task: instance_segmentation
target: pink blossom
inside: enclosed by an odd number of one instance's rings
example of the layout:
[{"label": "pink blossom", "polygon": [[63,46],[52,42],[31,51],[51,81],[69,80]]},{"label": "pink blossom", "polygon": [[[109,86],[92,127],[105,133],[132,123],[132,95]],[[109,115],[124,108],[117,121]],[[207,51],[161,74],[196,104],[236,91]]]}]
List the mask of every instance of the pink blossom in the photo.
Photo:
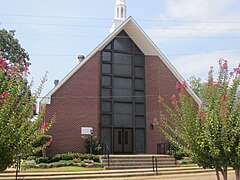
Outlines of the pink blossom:
[{"label": "pink blossom", "polygon": [[230,72],[230,74],[229,72],[230,76],[233,76],[234,72]]},{"label": "pink blossom", "polygon": [[234,72],[238,72],[236,73],[240,74],[240,67],[236,68],[234,68]]},{"label": "pink blossom", "polygon": [[198,116],[200,119],[204,119],[206,115],[206,113],[202,111],[198,113]]},{"label": "pink blossom", "polygon": [[8,62],[4,61],[1,57],[0,62],[0,69],[4,69],[6,67],[7,63]]},{"label": "pink blossom", "polygon": [[172,97],[172,99],[176,99],[176,95],[172,95],[171,99]]},{"label": "pink blossom", "polygon": [[2,95],[3,98],[8,98],[9,95],[7,94],[9,93],[3,92]]},{"label": "pink blossom", "polygon": [[181,89],[181,84],[180,86],[179,82],[176,82],[176,87],[177,89]]},{"label": "pink blossom", "polygon": [[228,67],[227,60],[224,60],[224,62],[221,66],[221,69],[227,69]]},{"label": "pink blossom", "polygon": [[27,73],[29,70],[29,65],[30,64],[26,63],[24,71],[24,73]]},{"label": "pink blossom", "polygon": [[218,82],[214,82],[213,85],[215,87],[219,87],[219,83]]},{"label": "pink blossom", "polygon": [[224,94],[221,99],[220,103],[221,105],[225,102],[227,98],[226,94]]},{"label": "pink blossom", "polygon": [[158,97],[158,102],[160,103],[164,102],[164,99],[162,97]]},{"label": "pink blossom", "polygon": [[44,123],[41,127],[41,129],[46,129],[48,127],[48,123]]},{"label": "pink blossom", "polygon": [[182,83],[182,88],[188,87],[187,86],[187,85],[185,81]]}]

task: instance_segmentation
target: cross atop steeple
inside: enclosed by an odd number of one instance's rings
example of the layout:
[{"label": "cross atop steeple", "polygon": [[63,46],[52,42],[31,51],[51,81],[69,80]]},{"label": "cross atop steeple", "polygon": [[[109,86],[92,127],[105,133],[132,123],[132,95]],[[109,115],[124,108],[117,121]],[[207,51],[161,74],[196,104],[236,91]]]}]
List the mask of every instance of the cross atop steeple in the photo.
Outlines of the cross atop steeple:
[{"label": "cross atop steeple", "polygon": [[126,16],[127,7],[125,1],[126,0],[115,0],[114,16],[114,20],[113,21],[110,29],[110,33],[114,31],[122,22],[126,20],[126,18],[127,14]]}]

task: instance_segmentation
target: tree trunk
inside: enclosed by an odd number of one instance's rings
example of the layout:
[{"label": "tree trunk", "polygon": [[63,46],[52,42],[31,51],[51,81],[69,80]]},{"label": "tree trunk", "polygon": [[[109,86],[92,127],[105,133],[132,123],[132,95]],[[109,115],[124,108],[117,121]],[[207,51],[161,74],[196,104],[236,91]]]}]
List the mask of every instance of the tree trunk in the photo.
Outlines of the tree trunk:
[{"label": "tree trunk", "polygon": [[218,167],[215,168],[216,172],[217,180],[220,180],[219,169]]},{"label": "tree trunk", "polygon": [[223,175],[223,179],[226,180],[228,179],[227,174],[227,167],[223,167],[223,169],[221,169],[222,175]]},{"label": "tree trunk", "polygon": [[236,180],[240,180],[240,169],[238,168],[235,169],[235,174]]},{"label": "tree trunk", "polygon": [[44,148],[42,151],[42,157],[46,158],[46,150]]}]

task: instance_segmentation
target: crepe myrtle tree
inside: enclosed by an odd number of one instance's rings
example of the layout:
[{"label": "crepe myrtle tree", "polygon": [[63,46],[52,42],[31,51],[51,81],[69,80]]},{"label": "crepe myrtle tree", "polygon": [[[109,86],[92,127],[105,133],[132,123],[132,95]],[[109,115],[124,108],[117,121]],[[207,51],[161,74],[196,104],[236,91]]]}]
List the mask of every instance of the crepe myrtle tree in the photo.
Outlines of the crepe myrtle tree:
[{"label": "crepe myrtle tree", "polygon": [[43,78],[42,82],[37,90],[33,93],[31,92],[32,82],[30,83],[27,82],[28,70],[28,65],[22,71],[22,66],[18,64],[8,61],[0,57],[0,125],[0,172],[4,170],[9,166],[13,164],[21,159],[25,158],[30,155],[39,150],[39,148],[43,148],[43,146],[35,148],[33,145],[39,138],[43,133],[41,128],[42,120],[42,111],[35,117],[33,109],[35,109],[34,104],[41,91],[43,87],[43,83],[46,81],[46,77]]},{"label": "crepe myrtle tree", "polygon": [[236,179],[240,180],[239,174],[240,162],[240,105],[239,96],[240,74],[240,63],[230,74],[228,68],[228,61],[221,59],[219,61],[219,67],[217,79],[214,81],[214,69],[212,66],[209,71],[207,84],[202,90],[203,97],[201,104],[196,103],[186,90],[187,83],[176,83],[176,87],[179,91],[178,94],[171,97],[171,105],[166,104],[163,98],[159,97],[158,101],[164,110],[160,112],[160,117],[154,119],[155,123],[161,131],[172,144],[188,153],[198,165],[204,168],[215,168],[217,177],[217,179],[220,179],[220,172],[225,180],[227,180],[227,167],[232,167],[235,171]]}]

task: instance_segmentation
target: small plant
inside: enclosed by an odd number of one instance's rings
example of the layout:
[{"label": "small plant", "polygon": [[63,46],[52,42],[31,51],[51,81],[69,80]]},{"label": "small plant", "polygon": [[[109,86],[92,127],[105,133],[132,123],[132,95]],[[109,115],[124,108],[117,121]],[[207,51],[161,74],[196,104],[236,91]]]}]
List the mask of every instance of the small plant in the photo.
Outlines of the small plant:
[{"label": "small plant", "polygon": [[73,159],[74,163],[80,163],[81,161],[81,159],[79,158],[75,158]]},{"label": "small plant", "polygon": [[48,163],[49,162],[49,158],[47,157],[43,158],[45,157],[38,157],[40,158],[36,158],[35,160],[37,164],[44,163]]},{"label": "small plant", "polygon": [[97,136],[91,136],[93,137],[89,136],[83,136],[82,138],[86,139],[85,140],[85,145],[86,153],[90,153],[90,149],[92,149],[92,154],[97,155],[100,153],[102,148],[97,139]]},{"label": "small plant", "polygon": [[83,161],[81,161],[80,165],[81,163],[81,167],[86,167],[86,163]]},{"label": "small plant", "polygon": [[85,159],[84,162],[90,164],[92,164],[94,161],[93,160]]}]

